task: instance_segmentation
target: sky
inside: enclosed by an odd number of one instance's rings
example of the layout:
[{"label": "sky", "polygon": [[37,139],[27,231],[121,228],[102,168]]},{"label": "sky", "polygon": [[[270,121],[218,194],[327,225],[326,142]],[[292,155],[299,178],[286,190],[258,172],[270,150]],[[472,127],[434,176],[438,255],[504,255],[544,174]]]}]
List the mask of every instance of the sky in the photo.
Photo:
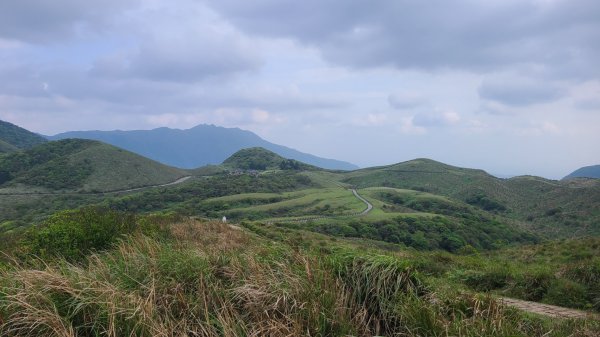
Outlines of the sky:
[{"label": "sky", "polygon": [[74,130],[150,129],[162,126],[185,129],[204,123],[251,130],[269,141],[321,156],[343,160],[365,167],[426,157],[457,166],[479,168],[498,175],[532,174],[557,179],[582,166],[600,164],[600,0],[217,0],[22,0],[0,2],[0,119],[48,135]]}]

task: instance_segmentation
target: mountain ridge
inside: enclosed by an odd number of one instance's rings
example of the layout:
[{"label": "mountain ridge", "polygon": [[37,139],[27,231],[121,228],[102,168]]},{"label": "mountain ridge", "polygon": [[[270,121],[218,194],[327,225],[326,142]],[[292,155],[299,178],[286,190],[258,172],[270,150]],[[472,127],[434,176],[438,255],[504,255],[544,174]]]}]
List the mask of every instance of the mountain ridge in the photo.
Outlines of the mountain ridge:
[{"label": "mountain ridge", "polygon": [[0,153],[8,153],[16,151],[20,149],[27,149],[48,141],[44,137],[11,123],[0,120]]},{"label": "mountain ridge", "polygon": [[563,178],[562,180],[566,180],[576,178],[590,178],[599,179],[600,177],[600,165],[590,165],[592,166],[587,166],[579,168]]},{"label": "mountain ridge", "polygon": [[120,130],[108,131],[72,131],[46,137],[51,140],[70,138],[78,138],[98,140],[133,152],[168,165],[188,169],[198,168],[202,166],[219,164],[239,150],[246,148],[262,147],[284,157],[327,169],[346,170],[359,169],[356,165],[338,160],[324,158],[301,152],[291,148],[269,142],[250,131],[237,128],[226,128],[213,125],[201,124],[188,129],[175,129],[164,127],[147,130],[138,130],[124,131]]}]

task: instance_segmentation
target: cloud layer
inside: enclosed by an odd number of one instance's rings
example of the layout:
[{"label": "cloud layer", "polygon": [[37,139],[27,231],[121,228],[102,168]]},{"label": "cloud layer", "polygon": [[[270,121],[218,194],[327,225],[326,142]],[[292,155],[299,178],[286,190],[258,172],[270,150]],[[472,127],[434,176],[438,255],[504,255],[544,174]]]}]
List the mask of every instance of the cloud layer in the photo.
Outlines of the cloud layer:
[{"label": "cloud layer", "polygon": [[[320,155],[352,161],[362,165],[382,164],[419,157],[430,157],[459,165],[483,167],[498,173],[534,173],[557,177],[578,166],[597,164],[600,152],[590,144],[600,144],[600,2],[593,0],[435,0],[431,1],[391,0],[372,1],[314,0],[201,1],[131,0],[81,1],[77,0],[24,0],[0,2],[0,118],[47,134],[76,129],[136,129],[163,126],[186,128],[202,122],[248,128],[274,141]],[[542,164],[555,157],[554,165]]]}]

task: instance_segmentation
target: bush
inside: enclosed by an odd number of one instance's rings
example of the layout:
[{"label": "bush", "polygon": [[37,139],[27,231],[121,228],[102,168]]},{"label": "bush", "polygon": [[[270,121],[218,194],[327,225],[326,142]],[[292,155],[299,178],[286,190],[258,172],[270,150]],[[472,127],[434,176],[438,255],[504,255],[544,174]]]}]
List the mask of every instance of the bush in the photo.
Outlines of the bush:
[{"label": "bush", "polygon": [[547,294],[543,297],[543,302],[550,304],[574,308],[585,308],[587,303],[586,297],[587,291],[585,286],[573,281],[562,279],[557,279],[550,284]]},{"label": "bush", "polygon": [[550,269],[535,269],[537,270],[528,271],[517,277],[514,285],[511,291],[513,295],[526,300],[533,301],[540,301],[546,294],[551,284],[555,279],[555,277]]},{"label": "bush", "polygon": [[91,251],[103,250],[111,246],[122,235],[133,232],[137,227],[135,215],[93,207],[88,207],[78,210],[73,210],[60,212],[50,217],[42,226],[33,228],[26,233],[24,241],[25,252],[43,258],[62,256],[69,261],[79,260]]},{"label": "bush", "polygon": [[511,278],[511,274],[508,268],[503,266],[494,266],[484,271],[469,270],[462,273],[459,277],[464,284],[478,291],[488,291],[505,287]]}]

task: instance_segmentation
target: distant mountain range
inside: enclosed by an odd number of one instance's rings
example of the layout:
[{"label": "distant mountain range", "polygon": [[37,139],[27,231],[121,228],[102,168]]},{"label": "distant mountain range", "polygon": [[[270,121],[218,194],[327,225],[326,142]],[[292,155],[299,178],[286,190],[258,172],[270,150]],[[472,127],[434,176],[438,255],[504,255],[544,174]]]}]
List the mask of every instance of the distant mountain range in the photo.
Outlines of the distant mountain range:
[{"label": "distant mountain range", "polygon": [[589,166],[580,168],[563,178],[563,180],[575,178],[600,178],[600,165],[592,165],[594,166]]},{"label": "distant mountain range", "polygon": [[189,169],[207,165],[219,164],[236,152],[244,148],[260,147],[270,150],[285,158],[293,159],[322,168],[338,170],[353,170],[359,167],[347,162],[319,157],[266,141],[250,131],[242,130],[238,128],[227,128],[210,125],[199,125],[190,129],[184,130],[165,128],[159,128],[151,130],[121,131],[74,131],[46,137],[51,140],[74,138],[88,139],[101,141],[133,152],[171,166]]}]

